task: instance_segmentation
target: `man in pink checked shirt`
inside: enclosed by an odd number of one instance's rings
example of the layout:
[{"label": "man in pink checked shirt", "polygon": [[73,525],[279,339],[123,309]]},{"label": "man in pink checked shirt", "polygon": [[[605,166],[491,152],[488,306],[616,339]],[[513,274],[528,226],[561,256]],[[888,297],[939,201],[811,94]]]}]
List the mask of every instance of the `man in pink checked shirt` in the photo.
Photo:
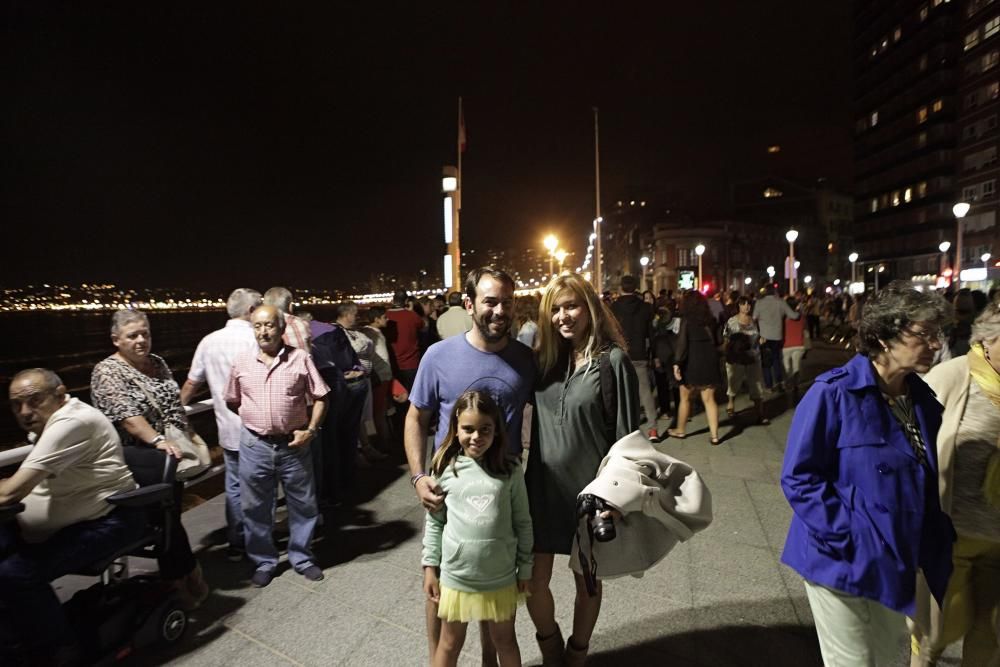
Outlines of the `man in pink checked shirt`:
[{"label": "man in pink checked shirt", "polygon": [[[225,400],[230,409],[238,412],[244,428],[240,440],[240,472],[241,502],[244,515],[247,555],[257,567],[250,581],[257,587],[267,586],[273,579],[278,562],[278,552],[272,536],[277,479],[282,482],[288,508],[290,530],[288,557],[294,569],[312,582],[324,578],[321,568],[314,563],[310,543],[318,518],[312,459],[308,448],[325,416],[329,390],[312,361],[308,351],[284,345],[282,339],[286,323],[281,311],[272,306],[261,306],[254,311],[251,320],[259,350],[244,352],[236,357],[225,393]],[[312,412],[307,405],[311,398]]]}]

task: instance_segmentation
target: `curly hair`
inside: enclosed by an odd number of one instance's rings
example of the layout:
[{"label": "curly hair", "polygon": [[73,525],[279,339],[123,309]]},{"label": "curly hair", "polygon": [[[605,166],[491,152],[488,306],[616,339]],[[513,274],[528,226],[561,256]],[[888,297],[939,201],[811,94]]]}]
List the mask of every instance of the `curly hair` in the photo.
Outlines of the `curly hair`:
[{"label": "curly hair", "polygon": [[860,353],[873,358],[883,351],[885,343],[899,338],[901,332],[914,322],[930,322],[940,326],[946,325],[952,317],[952,309],[945,299],[936,293],[919,291],[906,281],[894,281],[866,301],[858,326],[857,348]]}]

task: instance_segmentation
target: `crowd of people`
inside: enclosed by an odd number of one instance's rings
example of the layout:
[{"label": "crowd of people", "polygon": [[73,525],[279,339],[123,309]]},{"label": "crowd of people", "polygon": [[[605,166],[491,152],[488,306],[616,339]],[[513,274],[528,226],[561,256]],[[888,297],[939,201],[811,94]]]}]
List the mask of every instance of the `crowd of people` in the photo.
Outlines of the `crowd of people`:
[{"label": "crowd of people", "polygon": [[[615,442],[639,430],[650,442],[685,438],[695,399],[703,405],[712,446],[721,443],[718,397],[725,396],[727,418],[737,420],[736,399],[745,386],[754,423],[768,425],[765,398],[797,387],[802,356],[812,340],[853,341],[858,354],[845,366],[821,375],[801,400],[790,430],[781,484],[794,512],[783,560],[804,577],[826,664],[885,664],[897,626],[908,616],[915,664],[931,665],[949,643],[964,637],[968,665],[997,657],[996,616],[1000,590],[1000,454],[1000,305],[974,292],[958,292],[951,305],[940,296],[894,282],[868,299],[818,293],[781,296],[768,284],[759,295],[639,292],[636,278],[622,275],[620,295],[600,294],[576,273],[558,275],[540,294],[514,298],[514,281],[502,270],[486,267],[471,271],[461,292],[418,300],[398,291],[389,307],[340,303],[327,323],[296,309],[289,289],[236,289],[227,300],[228,323],[200,341],[184,384],[179,386],[163,358],[153,353],[149,318],[134,309],[115,312],[110,326],[114,353],[93,369],[90,406],[69,396],[59,377],[45,369],[28,369],[15,376],[9,391],[15,416],[36,445],[14,476],[0,481],[0,503],[25,502],[16,523],[0,524],[0,620],[15,632],[0,636],[0,648],[16,644],[28,653],[72,664],[77,641],[48,582],[133,540],[145,517],[103,502],[116,492],[133,488],[143,469],[161,470],[164,457],[183,458],[182,434],[194,435],[183,407],[209,391],[225,463],[226,556],[233,562],[249,561],[251,585],[266,587],[277,574],[280,555],[273,536],[279,483],[288,509],[287,561],[307,581],[325,578],[310,544],[328,509],[352,503],[363,470],[403,450],[417,499],[427,511],[422,557],[429,659],[433,665],[456,665],[469,622],[479,622],[483,664],[520,665],[514,622],[517,606],[525,603],[545,665],[583,665],[601,609],[602,587],[576,571],[573,622],[568,636],[558,627],[551,584],[555,554],[571,554],[578,524],[577,498]],[[202,603],[209,589],[179,519],[158,566],[188,610]]]}]

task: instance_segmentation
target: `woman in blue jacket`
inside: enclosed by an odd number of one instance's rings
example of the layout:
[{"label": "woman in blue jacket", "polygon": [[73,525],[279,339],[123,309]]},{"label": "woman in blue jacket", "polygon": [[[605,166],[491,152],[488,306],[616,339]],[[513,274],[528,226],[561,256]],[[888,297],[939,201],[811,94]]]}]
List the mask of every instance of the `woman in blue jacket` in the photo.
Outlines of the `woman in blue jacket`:
[{"label": "woman in blue jacket", "polygon": [[905,629],[904,615],[914,617],[917,576],[920,569],[936,599],[941,600],[951,571],[952,524],[938,504],[936,441],[942,409],[931,390],[917,374],[927,372],[941,343],[941,327],[948,315],[948,306],[940,296],[919,292],[903,282],[894,282],[869,301],[858,327],[858,354],[846,365],[819,376],[796,410],[788,438],[781,483],[794,514],[781,560],[803,576],[826,666],[887,665],[897,659]]}]

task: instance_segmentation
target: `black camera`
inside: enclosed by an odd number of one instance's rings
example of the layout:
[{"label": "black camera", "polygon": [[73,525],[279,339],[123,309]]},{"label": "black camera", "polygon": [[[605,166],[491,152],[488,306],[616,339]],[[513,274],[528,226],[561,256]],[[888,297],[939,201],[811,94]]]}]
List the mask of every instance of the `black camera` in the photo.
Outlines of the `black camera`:
[{"label": "black camera", "polygon": [[613,509],[604,499],[590,494],[583,494],[578,498],[577,509],[579,517],[590,517],[588,522],[592,524],[593,537],[599,542],[607,542],[613,540],[616,536],[616,530],[611,516],[603,517],[602,513]]}]

